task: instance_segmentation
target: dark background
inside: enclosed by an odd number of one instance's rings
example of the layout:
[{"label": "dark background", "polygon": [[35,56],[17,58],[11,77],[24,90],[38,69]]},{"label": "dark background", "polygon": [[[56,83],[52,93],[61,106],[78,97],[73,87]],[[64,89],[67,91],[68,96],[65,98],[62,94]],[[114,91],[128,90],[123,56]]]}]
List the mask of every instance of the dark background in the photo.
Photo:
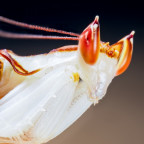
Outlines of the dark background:
[{"label": "dark background", "polygon": [[[81,33],[89,23],[91,23],[96,15],[100,15],[101,33],[101,41],[108,41],[112,44],[131,32],[133,30],[137,31],[134,38],[134,47],[133,58],[130,66],[126,72],[118,77],[115,78],[109,87],[106,96],[96,106],[92,106],[84,115],[62,134],[50,142],[52,144],[102,144],[144,144],[144,75],[144,39],[143,35],[144,31],[144,15],[143,4],[138,1],[129,2],[125,1],[70,1],[65,2],[61,1],[58,2],[54,1],[46,1],[32,2],[20,1],[15,3],[14,1],[10,2],[5,1],[0,3],[0,15],[23,22],[45,26],[77,33]],[[50,50],[64,45],[77,44],[77,41],[51,40],[17,40],[0,38],[0,49],[9,49],[20,55],[29,55],[49,52]],[[27,30],[0,23],[0,29],[16,32],[48,35],[49,33],[42,32],[31,30]]]}]

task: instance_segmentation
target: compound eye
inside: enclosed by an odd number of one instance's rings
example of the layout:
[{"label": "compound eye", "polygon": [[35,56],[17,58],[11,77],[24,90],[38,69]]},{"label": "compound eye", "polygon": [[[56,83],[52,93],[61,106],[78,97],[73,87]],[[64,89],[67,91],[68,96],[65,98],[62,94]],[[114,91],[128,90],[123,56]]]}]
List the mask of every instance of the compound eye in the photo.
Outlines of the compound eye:
[{"label": "compound eye", "polygon": [[86,28],[80,36],[79,41],[79,49],[81,54],[83,58],[86,63],[91,65],[95,64],[98,58],[100,50],[100,28],[98,20],[98,16],[96,16],[95,20]]},{"label": "compound eye", "polygon": [[135,32],[133,30],[131,33],[123,38],[115,44],[110,47],[118,51],[119,55],[118,60],[117,69],[116,76],[117,76],[123,73],[128,67],[131,61],[133,49],[133,37]]}]

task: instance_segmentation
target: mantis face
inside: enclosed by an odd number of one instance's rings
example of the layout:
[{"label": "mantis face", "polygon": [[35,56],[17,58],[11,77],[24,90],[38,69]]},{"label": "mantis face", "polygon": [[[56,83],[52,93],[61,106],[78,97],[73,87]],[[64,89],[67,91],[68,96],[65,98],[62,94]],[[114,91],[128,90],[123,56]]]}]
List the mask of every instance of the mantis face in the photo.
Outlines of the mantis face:
[{"label": "mantis face", "polygon": [[132,55],[133,49],[133,36],[135,32],[133,31],[128,35],[123,38],[114,44],[113,45],[109,45],[109,43],[107,43],[100,41],[100,29],[99,20],[98,22],[99,17],[97,15],[95,19],[95,20],[84,30],[80,36],[79,41],[79,47],[80,53],[82,57],[86,64],[91,65],[95,65],[97,62],[99,58],[100,53],[104,53],[110,58],[116,58],[117,60],[117,67],[116,76],[122,74],[128,67],[130,63]]}]

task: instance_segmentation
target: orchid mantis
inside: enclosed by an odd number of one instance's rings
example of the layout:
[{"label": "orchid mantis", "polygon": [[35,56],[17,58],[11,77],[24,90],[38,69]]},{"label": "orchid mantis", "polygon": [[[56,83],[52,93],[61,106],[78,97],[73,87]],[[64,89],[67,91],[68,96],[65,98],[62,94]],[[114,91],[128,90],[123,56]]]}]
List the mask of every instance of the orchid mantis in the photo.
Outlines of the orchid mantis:
[{"label": "orchid mantis", "polygon": [[96,104],[104,96],[109,85],[113,78],[123,73],[128,67],[131,60],[133,48],[133,40],[134,30],[129,34],[116,43],[111,45],[100,40],[100,29],[99,18],[97,15],[94,20],[80,35],[70,32],[37,26],[15,21],[4,17],[0,17],[0,21],[6,23],[30,29],[34,29],[43,31],[60,33],[63,34],[70,35],[70,37],[34,35],[24,34],[19,34],[7,32],[0,30],[0,37],[21,39],[19,38],[40,39],[54,39],[77,40],[79,45],[73,45],[65,46],[52,50],[47,54],[43,54],[32,56],[18,56],[9,50],[3,49],[0,50],[0,143],[21,144],[39,144],[47,142],[61,133],[82,115],[92,104]]}]

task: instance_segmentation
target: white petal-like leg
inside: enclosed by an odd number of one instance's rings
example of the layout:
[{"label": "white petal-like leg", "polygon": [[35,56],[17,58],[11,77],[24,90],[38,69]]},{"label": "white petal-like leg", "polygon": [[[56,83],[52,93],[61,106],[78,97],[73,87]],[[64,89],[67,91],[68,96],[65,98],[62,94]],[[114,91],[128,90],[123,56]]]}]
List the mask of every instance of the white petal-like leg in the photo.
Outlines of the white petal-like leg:
[{"label": "white petal-like leg", "polygon": [[[49,141],[53,136],[52,132],[55,128],[59,122],[63,115],[63,114],[65,111],[69,106],[72,100],[75,90],[77,83],[76,81],[76,83],[72,81],[68,81],[63,87],[56,92],[55,93],[54,98],[48,101],[45,108],[46,110],[41,118],[37,123],[33,130],[32,131],[33,137],[36,137],[40,139],[44,140],[46,141],[40,141],[40,143]],[[61,82],[60,80],[59,83],[61,86],[65,78],[61,78]],[[69,76],[68,79],[70,78]]]},{"label": "white petal-like leg", "polygon": [[[37,141],[39,141],[39,143],[46,142],[50,137],[51,132],[57,124],[61,118],[62,115],[65,110],[69,106],[72,99],[78,82],[74,82],[72,78],[73,69],[69,70],[66,70],[66,67],[62,67],[55,70],[54,70],[39,79],[27,79],[13,90],[9,93],[1,100],[0,105],[1,105],[0,110],[0,136],[5,137],[17,137],[21,136],[29,130],[30,136],[33,139],[37,138]],[[43,141],[40,140],[42,139]]]},{"label": "white petal-like leg", "polygon": [[62,132],[67,128],[74,122],[89,108],[93,102],[89,100],[90,91],[89,90],[86,84],[82,80],[77,87],[75,93],[75,94],[71,102],[71,103],[64,113],[60,121],[55,129],[54,128],[53,134],[53,138],[60,134]]}]

